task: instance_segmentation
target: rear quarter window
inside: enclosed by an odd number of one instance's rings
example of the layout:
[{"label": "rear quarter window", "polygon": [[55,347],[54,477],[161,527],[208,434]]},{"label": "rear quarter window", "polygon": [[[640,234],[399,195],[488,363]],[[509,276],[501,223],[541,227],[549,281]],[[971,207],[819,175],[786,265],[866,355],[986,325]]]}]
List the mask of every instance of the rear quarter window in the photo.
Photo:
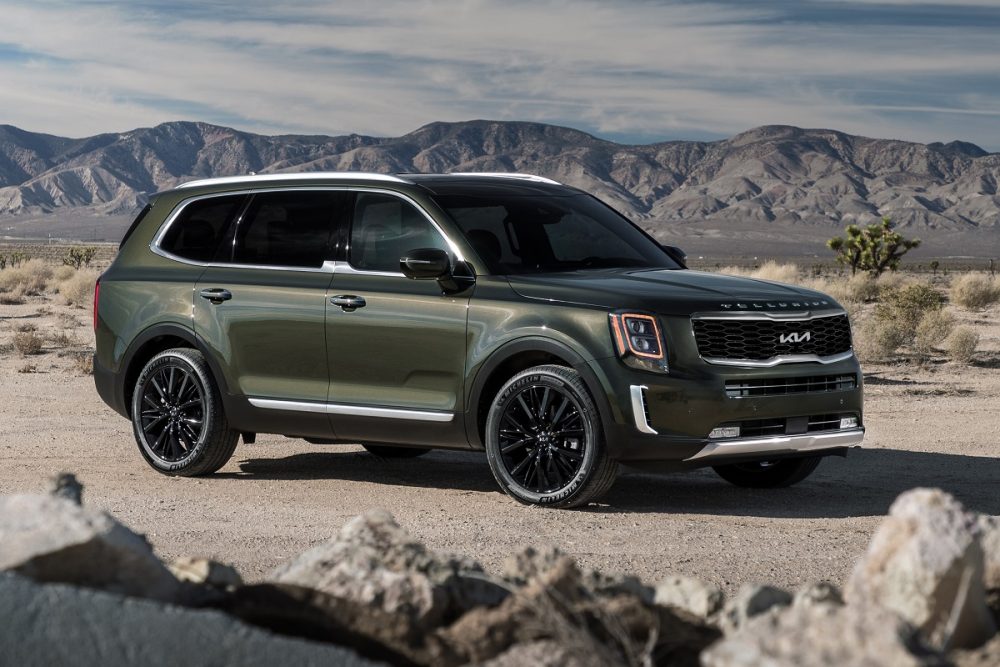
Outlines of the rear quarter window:
[{"label": "rear quarter window", "polygon": [[220,245],[232,220],[238,215],[246,200],[245,194],[204,198],[188,203],[170,225],[159,244],[161,250],[181,258],[201,262],[212,262],[220,252]]}]

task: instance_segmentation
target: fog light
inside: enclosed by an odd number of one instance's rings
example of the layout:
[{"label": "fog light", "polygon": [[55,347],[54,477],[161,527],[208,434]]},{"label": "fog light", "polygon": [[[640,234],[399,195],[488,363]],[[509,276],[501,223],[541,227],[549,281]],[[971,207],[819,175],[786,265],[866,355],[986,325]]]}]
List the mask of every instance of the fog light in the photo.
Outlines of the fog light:
[{"label": "fog light", "polygon": [[840,429],[845,429],[856,428],[858,425],[858,417],[842,417],[840,420]]},{"label": "fog light", "polygon": [[740,427],[736,426],[730,426],[728,427],[718,427],[712,430],[709,434],[710,439],[735,438],[740,436]]}]

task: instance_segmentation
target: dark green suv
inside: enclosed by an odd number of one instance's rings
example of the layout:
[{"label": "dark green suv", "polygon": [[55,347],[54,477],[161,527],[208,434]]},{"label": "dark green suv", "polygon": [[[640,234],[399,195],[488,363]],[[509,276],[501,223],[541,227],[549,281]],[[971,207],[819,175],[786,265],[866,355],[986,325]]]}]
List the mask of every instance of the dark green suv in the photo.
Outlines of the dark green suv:
[{"label": "dark green suv", "polygon": [[155,196],[125,234],[118,257],[97,285],[95,379],[102,400],[131,420],[141,456],[159,473],[201,476],[218,470],[232,455],[240,437],[252,443],[257,433],[283,434],[317,443],[360,443],[381,457],[416,457],[434,448],[483,451],[500,486],[518,501],[558,507],[575,507],[599,498],[613,484],[619,464],[669,471],[711,466],[730,483],[758,487],[786,486],[807,477],[824,455],[843,454],[863,440],[861,376],[845,311],[828,296],[799,287],[687,270],[681,250],[660,244],[604,203],[582,191],[539,177],[514,174],[386,175],[352,173],[311,173],[224,178],[193,182]]}]

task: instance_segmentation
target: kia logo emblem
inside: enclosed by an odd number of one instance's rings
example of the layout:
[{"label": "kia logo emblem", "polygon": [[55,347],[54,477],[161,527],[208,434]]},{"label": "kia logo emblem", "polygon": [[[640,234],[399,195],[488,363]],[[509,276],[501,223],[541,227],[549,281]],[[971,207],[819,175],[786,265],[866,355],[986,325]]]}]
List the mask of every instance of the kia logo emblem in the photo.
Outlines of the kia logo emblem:
[{"label": "kia logo emblem", "polygon": [[808,331],[804,332],[793,332],[785,334],[781,334],[779,337],[779,342],[783,344],[790,343],[798,343],[809,342],[811,339],[811,332]]}]

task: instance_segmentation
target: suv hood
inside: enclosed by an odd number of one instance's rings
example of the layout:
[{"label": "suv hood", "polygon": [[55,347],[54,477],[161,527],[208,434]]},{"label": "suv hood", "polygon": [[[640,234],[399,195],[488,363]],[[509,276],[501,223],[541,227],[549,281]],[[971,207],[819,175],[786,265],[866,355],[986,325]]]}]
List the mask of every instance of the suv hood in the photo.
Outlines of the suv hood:
[{"label": "suv hood", "polygon": [[525,298],[604,308],[645,310],[670,315],[688,315],[697,312],[749,310],[788,311],[840,309],[839,305],[830,297],[817,291],[795,286],[755,279],[689,270],[648,269],[634,270],[607,270],[508,276],[512,290]]}]

